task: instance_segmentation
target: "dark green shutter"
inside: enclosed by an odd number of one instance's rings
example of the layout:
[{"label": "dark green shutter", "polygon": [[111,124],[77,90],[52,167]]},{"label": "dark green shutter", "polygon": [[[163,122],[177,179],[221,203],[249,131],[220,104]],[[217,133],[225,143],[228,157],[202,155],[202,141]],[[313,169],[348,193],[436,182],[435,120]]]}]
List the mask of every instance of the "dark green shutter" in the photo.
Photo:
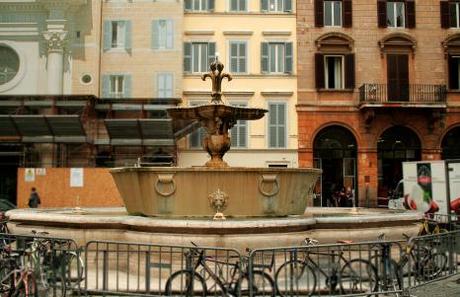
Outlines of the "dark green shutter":
[{"label": "dark green shutter", "polygon": [[112,47],[111,42],[112,44],[112,21],[104,21],[104,25],[103,42],[103,50],[106,51],[110,50]]},{"label": "dark green shutter", "polygon": [[186,11],[191,10],[192,10],[192,0],[185,0],[185,9]]},{"label": "dark green shutter", "polygon": [[261,43],[261,72],[264,73],[268,73],[269,71],[269,44],[267,43]]},{"label": "dark green shutter", "polygon": [[292,3],[291,1],[293,0],[284,0],[284,12],[291,12],[292,10]]},{"label": "dark green shutter", "polygon": [[215,5],[214,0],[208,0],[208,8],[206,8],[210,11],[214,11],[215,7]]},{"label": "dark green shutter", "polygon": [[191,72],[192,70],[192,43],[184,43],[184,72]]},{"label": "dark green shutter", "polygon": [[268,11],[269,5],[269,1],[267,0],[261,0],[261,11]]},{"label": "dark green shutter", "polygon": [[285,72],[288,73],[292,73],[293,71],[293,44],[291,43],[285,43]]},{"label": "dark green shutter", "polygon": [[210,64],[215,61],[216,44],[215,42],[211,42],[209,43],[208,44],[208,66],[207,64],[208,68]]}]

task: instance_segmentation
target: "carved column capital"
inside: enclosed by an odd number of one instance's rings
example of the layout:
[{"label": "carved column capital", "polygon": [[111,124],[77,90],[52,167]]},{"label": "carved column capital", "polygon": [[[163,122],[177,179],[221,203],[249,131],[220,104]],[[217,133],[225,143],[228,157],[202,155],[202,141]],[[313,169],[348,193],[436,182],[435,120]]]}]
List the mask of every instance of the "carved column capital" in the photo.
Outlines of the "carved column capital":
[{"label": "carved column capital", "polygon": [[43,31],[43,36],[47,43],[48,51],[63,51],[64,49],[67,38],[68,32],[66,31],[45,31],[44,33]]}]

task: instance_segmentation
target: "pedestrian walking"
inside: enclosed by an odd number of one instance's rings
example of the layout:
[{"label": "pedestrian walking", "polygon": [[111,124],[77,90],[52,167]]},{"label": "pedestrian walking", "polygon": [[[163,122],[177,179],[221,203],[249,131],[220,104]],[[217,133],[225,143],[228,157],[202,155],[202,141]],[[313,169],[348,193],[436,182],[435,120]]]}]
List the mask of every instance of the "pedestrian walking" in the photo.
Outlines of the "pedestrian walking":
[{"label": "pedestrian walking", "polygon": [[41,201],[38,192],[37,192],[35,187],[32,187],[31,189],[31,193],[29,198],[28,205],[31,208],[38,208],[41,203]]}]

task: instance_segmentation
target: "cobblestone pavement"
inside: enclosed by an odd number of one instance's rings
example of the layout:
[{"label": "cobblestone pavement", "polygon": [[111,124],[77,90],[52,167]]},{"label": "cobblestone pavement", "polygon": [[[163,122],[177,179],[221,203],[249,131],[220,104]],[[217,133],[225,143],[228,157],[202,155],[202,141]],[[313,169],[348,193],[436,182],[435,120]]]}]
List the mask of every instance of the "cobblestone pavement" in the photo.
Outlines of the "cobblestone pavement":
[{"label": "cobblestone pavement", "polygon": [[456,297],[460,296],[460,275],[456,275],[443,280],[442,280],[419,287],[410,291],[411,295],[415,297]]}]

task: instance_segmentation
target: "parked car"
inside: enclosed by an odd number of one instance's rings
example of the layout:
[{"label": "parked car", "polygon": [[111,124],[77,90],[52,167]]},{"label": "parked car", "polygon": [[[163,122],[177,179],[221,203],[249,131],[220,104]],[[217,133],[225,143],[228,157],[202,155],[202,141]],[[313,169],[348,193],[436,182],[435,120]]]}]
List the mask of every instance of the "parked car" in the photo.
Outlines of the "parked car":
[{"label": "parked car", "polygon": [[9,210],[17,208],[16,207],[16,205],[9,201],[10,200],[4,199],[0,199],[0,212],[5,212]]}]

